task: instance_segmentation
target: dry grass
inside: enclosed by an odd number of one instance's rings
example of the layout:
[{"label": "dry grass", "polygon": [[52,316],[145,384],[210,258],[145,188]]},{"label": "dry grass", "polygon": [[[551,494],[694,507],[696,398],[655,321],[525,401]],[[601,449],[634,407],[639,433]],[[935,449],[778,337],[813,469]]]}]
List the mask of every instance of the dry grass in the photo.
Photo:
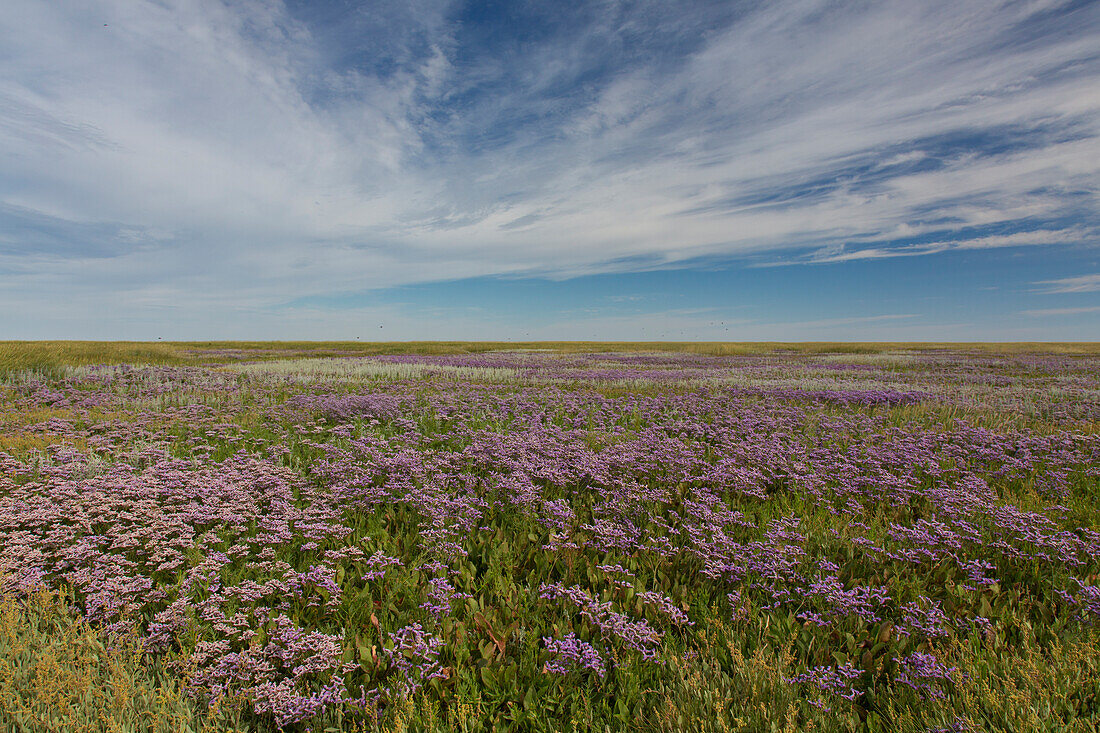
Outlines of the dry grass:
[{"label": "dry grass", "polygon": [[226,733],[245,730],[235,712],[217,704],[209,710],[185,696],[178,679],[163,673],[144,656],[136,639],[128,637],[110,639],[79,621],[63,593],[41,589],[20,598],[11,595],[0,597],[0,730],[24,733]]},{"label": "dry grass", "polygon": [[944,343],[736,342],[600,342],[578,341],[528,342],[475,342],[447,341],[369,342],[247,341],[171,342],[13,341],[0,341],[0,374],[29,370],[56,372],[70,366],[123,363],[172,365],[260,359],[330,356],[365,356],[387,354],[416,354],[431,355],[523,350],[553,351],[563,353],[650,352],[690,353],[719,356],[758,354],[785,352],[805,354],[879,354],[893,352],[926,352],[950,349],[983,353],[1089,355],[1100,355],[1100,343],[1058,343],[1052,342],[1004,343]]},{"label": "dry grass", "polygon": [[321,379],[364,380],[368,379],[401,380],[419,379],[431,375],[474,381],[511,382],[520,380],[520,372],[514,369],[420,364],[398,364],[383,362],[329,358],[312,358],[308,359],[293,359],[236,365],[228,368],[253,375],[276,375],[298,383],[308,383]]},{"label": "dry grass", "polygon": [[903,698],[896,697],[885,707],[893,729],[910,733],[924,732],[953,718],[966,722],[968,730],[1051,731],[1070,733],[1092,733],[1100,729],[1100,632],[1095,627],[1079,637],[1064,640],[1056,639],[1040,647],[1028,623],[1013,624],[1021,633],[1013,644],[976,638],[954,640],[937,654],[947,664],[958,668],[956,694],[949,700],[901,702]]},{"label": "dry grass", "polygon": [[44,453],[51,447],[62,443],[75,449],[83,451],[87,449],[87,441],[80,439],[67,438],[62,441],[57,435],[49,433],[38,434],[18,433],[0,433],[0,451],[16,456],[22,457],[36,453]]},{"label": "dry grass", "polygon": [[0,376],[11,372],[28,371],[59,373],[64,367],[98,364],[139,363],[144,364],[181,364],[194,359],[186,355],[177,345],[161,343],[66,341],[0,341]]}]

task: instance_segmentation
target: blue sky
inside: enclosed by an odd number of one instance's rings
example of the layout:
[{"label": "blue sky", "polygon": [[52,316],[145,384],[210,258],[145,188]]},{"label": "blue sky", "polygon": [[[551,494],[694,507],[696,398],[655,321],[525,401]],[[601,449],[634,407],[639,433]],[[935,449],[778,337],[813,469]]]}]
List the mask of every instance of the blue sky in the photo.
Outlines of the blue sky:
[{"label": "blue sky", "polygon": [[9,0],[0,19],[0,338],[162,338],[904,340],[1100,340],[1100,3],[951,1],[591,2],[136,2],[47,3]]}]

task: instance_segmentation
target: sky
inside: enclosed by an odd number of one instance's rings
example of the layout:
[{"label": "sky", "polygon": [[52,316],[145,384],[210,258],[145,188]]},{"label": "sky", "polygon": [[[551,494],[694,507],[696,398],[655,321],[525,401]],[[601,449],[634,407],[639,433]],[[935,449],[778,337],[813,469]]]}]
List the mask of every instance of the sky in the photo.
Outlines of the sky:
[{"label": "sky", "polygon": [[54,2],[6,0],[0,18],[0,339],[206,339],[990,340],[1100,340],[1100,1],[870,0],[472,2],[307,0]]}]

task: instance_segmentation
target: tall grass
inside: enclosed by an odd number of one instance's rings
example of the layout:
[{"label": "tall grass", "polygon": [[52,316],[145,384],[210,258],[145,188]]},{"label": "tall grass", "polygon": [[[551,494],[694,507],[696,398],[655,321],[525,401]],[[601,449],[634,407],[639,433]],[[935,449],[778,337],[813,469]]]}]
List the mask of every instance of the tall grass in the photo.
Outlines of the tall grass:
[{"label": "tall grass", "polygon": [[963,343],[935,342],[658,342],[626,341],[480,341],[314,342],[305,341],[263,342],[228,341],[224,342],[175,342],[171,345],[184,349],[237,349],[262,352],[279,350],[323,352],[327,351],[359,355],[402,354],[453,354],[516,350],[547,350],[565,353],[594,353],[632,351],[687,353],[719,356],[778,352],[850,354],[874,354],[896,351],[924,351],[957,350],[990,353],[1045,353],[1079,355],[1100,354],[1100,342],[1024,342],[1006,343],[984,342]]},{"label": "tall grass", "polygon": [[178,345],[154,342],[39,341],[0,341],[0,377],[16,372],[30,371],[56,375],[62,373],[66,367],[83,365],[132,363],[139,364],[182,364],[195,359],[186,354]]},{"label": "tall grass", "polygon": [[484,367],[465,367],[445,365],[388,363],[330,358],[314,358],[310,359],[294,359],[234,365],[231,369],[254,375],[278,375],[296,383],[308,383],[321,378],[334,378],[351,380],[370,379],[397,380],[410,380],[432,375],[467,380],[497,382],[512,382],[520,379],[520,373],[517,369]]},{"label": "tall grass", "polygon": [[100,731],[162,733],[244,733],[239,713],[224,705],[207,706],[193,700],[183,691],[180,679],[144,656],[137,638],[110,638],[83,623],[74,611],[67,593],[42,589],[21,597],[10,595],[0,596],[0,730],[24,733],[91,733]]},{"label": "tall grass", "polygon": [[995,354],[1032,354],[1091,355],[1100,354],[1100,343],[927,343],[753,342],[626,342],[560,341],[528,342],[492,341],[323,342],[299,341],[113,342],[79,341],[0,341],[0,377],[13,372],[30,371],[60,375],[65,367],[98,364],[137,364],[170,365],[309,357],[402,354],[430,355],[483,353],[496,351],[535,350],[565,353],[650,352],[687,353],[717,356],[779,353],[862,355],[935,351],[949,349]]}]

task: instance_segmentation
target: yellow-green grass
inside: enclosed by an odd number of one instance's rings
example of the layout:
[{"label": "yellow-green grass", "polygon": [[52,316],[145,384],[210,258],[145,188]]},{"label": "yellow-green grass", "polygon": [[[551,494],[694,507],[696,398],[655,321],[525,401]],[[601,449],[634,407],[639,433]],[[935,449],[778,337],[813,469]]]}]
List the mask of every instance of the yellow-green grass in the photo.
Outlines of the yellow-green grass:
[{"label": "yellow-green grass", "polygon": [[447,354],[518,350],[545,350],[581,353],[648,351],[694,353],[710,355],[732,355],[790,351],[802,353],[847,353],[856,354],[911,350],[918,351],[957,350],[996,353],[1100,354],[1100,342],[761,342],[593,341],[403,341],[381,342],[343,341],[209,341],[160,343],[182,349],[238,349],[250,351],[288,350],[293,351],[328,350],[365,355],[404,353],[415,354]]},{"label": "yellow-green grass", "polygon": [[109,637],[83,623],[73,610],[65,593],[42,589],[21,597],[12,595],[0,596],[0,730],[23,733],[224,733],[251,730],[251,726],[242,725],[240,711],[231,705],[219,704],[209,707],[190,698],[184,691],[181,680],[144,656],[136,637]]},{"label": "yellow-green grass", "polygon": [[69,366],[121,363],[171,365],[231,360],[223,351],[244,352],[235,356],[252,359],[289,358],[304,356],[365,356],[385,354],[413,354],[436,355],[518,350],[546,350],[564,353],[645,352],[691,353],[705,355],[738,355],[790,352],[805,354],[875,354],[904,351],[917,352],[956,350],[996,354],[1029,354],[1100,355],[1100,343],[1022,342],[1013,343],[807,342],[640,342],[550,341],[528,342],[484,341],[402,341],[388,342],[332,341],[209,341],[203,342],[67,341],[0,341],[0,374],[25,370],[53,371]]},{"label": "yellow-green grass", "polygon": [[476,381],[507,382],[519,380],[521,375],[516,369],[484,367],[464,367],[444,365],[390,363],[365,360],[352,360],[329,358],[309,358],[269,361],[231,366],[227,368],[255,375],[276,375],[299,382],[307,383],[318,379],[337,378],[352,380],[382,379],[387,380],[419,379],[428,375],[444,375],[456,379]]},{"label": "yellow-green grass", "polygon": [[0,341],[0,374],[23,371],[55,372],[70,366],[129,363],[142,364],[180,364],[195,359],[188,356],[176,345],[161,343],[127,342],[57,341]]}]

